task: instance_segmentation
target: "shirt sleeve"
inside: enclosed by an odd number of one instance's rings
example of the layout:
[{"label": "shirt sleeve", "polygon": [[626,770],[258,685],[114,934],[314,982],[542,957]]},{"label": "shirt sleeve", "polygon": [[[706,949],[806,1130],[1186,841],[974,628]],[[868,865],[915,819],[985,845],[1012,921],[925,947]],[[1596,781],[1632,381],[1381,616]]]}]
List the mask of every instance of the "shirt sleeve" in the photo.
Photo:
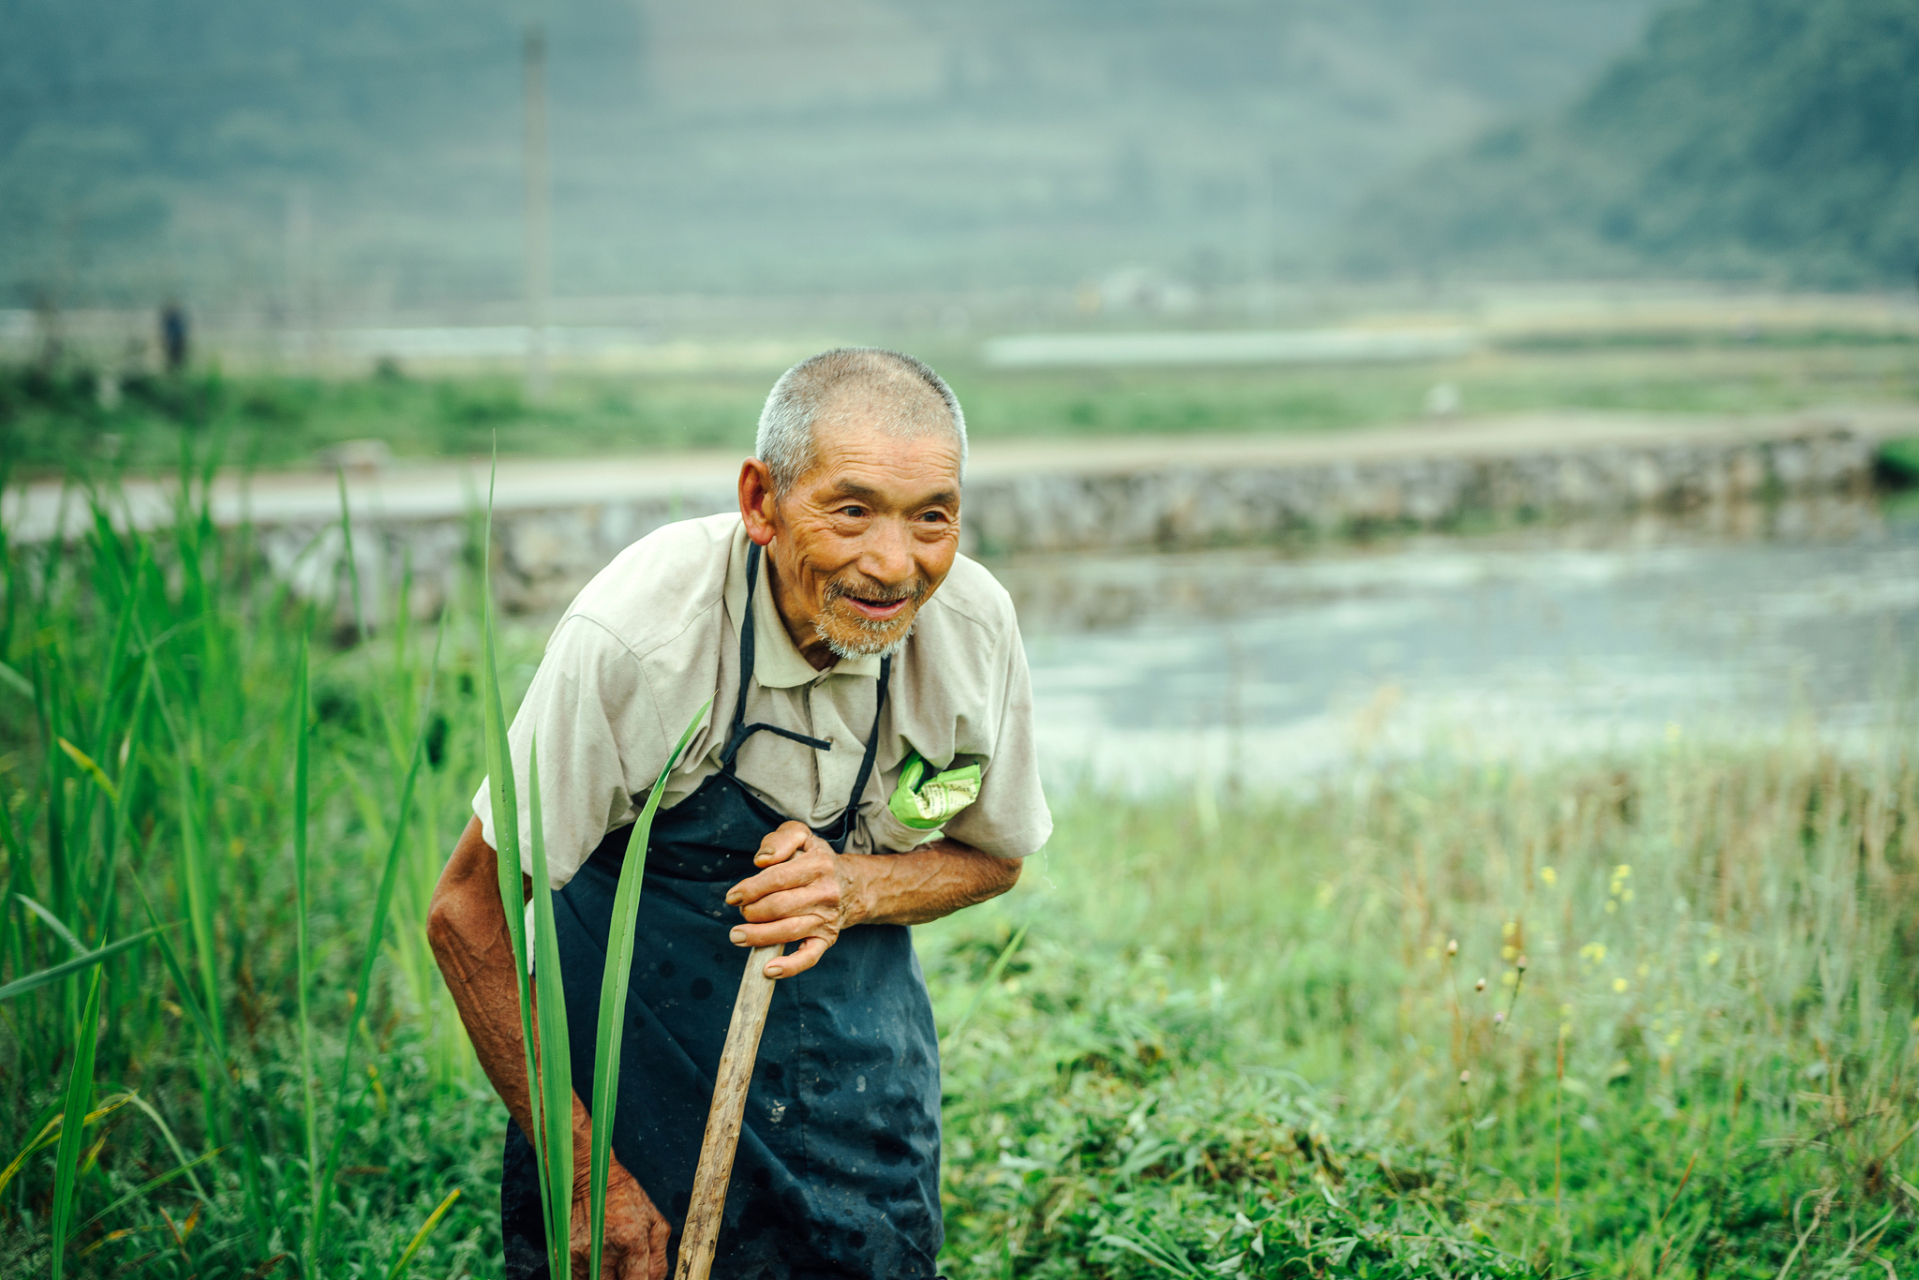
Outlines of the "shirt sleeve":
[{"label": "shirt sleeve", "polygon": [[1030,676],[1022,643],[1015,631],[1001,685],[994,748],[982,766],[980,796],[944,825],[944,834],[999,858],[1023,858],[1041,849],[1054,829],[1039,777]]},{"label": "shirt sleeve", "polygon": [[[507,734],[519,807],[519,833],[522,870],[531,876],[530,764],[538,747],[542,819],[549,882],[554,890],[566,885],[608,832],[635,817],[631,777],[653,778],[671,748],[664,742],[654,700],[640,663],[624,645],[593,620],[577,616],[562,620]],[[483,782],[472,802],[487,842],[497,850],[490,779]]]}]

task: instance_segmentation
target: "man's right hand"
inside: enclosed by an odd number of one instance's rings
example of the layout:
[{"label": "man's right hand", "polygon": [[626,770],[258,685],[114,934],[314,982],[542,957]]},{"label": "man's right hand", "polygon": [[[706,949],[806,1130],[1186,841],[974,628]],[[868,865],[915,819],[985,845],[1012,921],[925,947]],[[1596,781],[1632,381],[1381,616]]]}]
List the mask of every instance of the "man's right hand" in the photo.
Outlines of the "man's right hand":
[{"label": "man's right hand", "polygon": [[[667,1253],[671,1227],[634,1178],[612,1156],[609,1170],[602,1264],[602,1280],[666,1280],[668,1263]],[[573,1280],[587,1280],[590,1268],[591,1221],[589,1176],[583,1167],[575,1177],[571,1247]]]}]

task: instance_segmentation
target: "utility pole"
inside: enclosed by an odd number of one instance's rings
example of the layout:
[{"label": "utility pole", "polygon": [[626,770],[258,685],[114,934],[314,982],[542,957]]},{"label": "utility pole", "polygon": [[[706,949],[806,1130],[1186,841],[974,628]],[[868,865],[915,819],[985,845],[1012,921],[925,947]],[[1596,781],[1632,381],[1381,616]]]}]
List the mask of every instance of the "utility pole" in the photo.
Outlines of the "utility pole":
[{"label": "utility pole", "polygon": [[296,183],[287,188],[284,233],[284,310],[285,340],[282,354],[294,369],[305,371],[312,359],[310,326],[312,217],[309,193],[305,185]]},{"label": "utility pole", "polygon": [[1248,261],[1247,297],[1249,319],[1256,324],[1272,324],[1275,309],[1271,276],[1273,245],[1272,229],[1274,194],[1273,166],[1269,157],[1261,153],[1249,169],[1247,209]]},{"label": "utility pole", "polygon": [[523,62],[525,133],[525,247],[527,326],[525,397],[529,404],[543,404],[547,390],[547,308],[550,285],[549,190],[546,109],[546,44],[543,26],[536,24],[528,28],[524,41]]}]

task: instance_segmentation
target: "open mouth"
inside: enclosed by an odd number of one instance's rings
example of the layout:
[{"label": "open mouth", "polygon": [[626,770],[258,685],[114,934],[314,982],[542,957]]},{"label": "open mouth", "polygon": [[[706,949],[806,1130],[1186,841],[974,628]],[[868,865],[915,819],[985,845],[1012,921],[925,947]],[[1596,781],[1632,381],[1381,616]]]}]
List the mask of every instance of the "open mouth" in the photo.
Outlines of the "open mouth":
[{"label": "open mouth", "polygon": [[888,600],[870,598],[849,594],[842,597],[864,618],[876,622],[888,621],[900,615],[911,602],[911,597],[904,597]]},{"label": "open mouth", "polygon": [[900,588],[891,589],[869,582],[835,582],[828,585],[826,593],[828,606],[837,601],[843,601],[859,624],[866,627],[883,627],[906,616],[925,593],[917,582]]}]

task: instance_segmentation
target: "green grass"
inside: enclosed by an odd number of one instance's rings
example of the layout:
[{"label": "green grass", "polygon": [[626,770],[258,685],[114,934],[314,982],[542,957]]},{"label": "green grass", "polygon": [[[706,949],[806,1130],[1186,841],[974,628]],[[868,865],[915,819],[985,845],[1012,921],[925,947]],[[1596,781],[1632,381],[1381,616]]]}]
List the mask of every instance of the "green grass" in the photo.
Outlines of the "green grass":
[{"label": "green grass", "polygon": [[[1919,1095],[1919,782],[1906,733],[1881,754],[1836,755],[1810,740],[1719,746],[1682,739],[1644,753],[1518,770],[1442,760],[1342,778],[1305,797],[1060,797],[1058,834],[1012,896],[919,931],[945,1045],[947,1274],[961,1280],[1014,1276],[1878,1276],[1918,1268]],[[120,941],[132,944],[0,1002],[0,1274],[48,1274],[61,1230],[67,1276],[489,1276],[497,1272],[497,1161],[505,1114],[477,1070],[424,942],[426,902],[483,769],[484,647],[477,590],[455,600],[436,637],[405,622],[348,648],[263,574],[244,534],[218,537],[190,504],[175,526],[133,541],[104,528],[58,556],[7,544],[0,614],[0,720],[0,987]],[[541,636],[508,627],[497,647],[506,707],[529,681]],[[310,644],[311,715],[299,714],[300,654]],[[305,913],[295,851],[305,776]],[[325,1231],[309,1236],[316,1185],[328,1208]]]},{"label": "green grass", "polygon": [[[1820,343],[1715,343],[1676,339],[1663,345],[1574,341],[1495,348],[1464,359],[1434,364],[1303,368],[1016,372],[982,368],[969,347],[925,351],[955,385],[978,440],[1135,433],[1211,433],[1339,430],[1405,421],[1419,416],[1427,390],[1442,381],[1459,387],[1467,414],[1579,409],[1726,413],[1789,410],[1833,404],[1919,403],[1919,359],[1911,342],[1842,335]],[[230,456],[261,466],[306,466],[326,447],[347,439],[380,438],[400,457],[483,456],[497,443],[502,454],[563,456],[699,448],[749,449],[759,409],[777,368],[753,373],[570,375],[558,377],[548,403],[532,409],[512,376],[319,378],[195,376],[130,382],[113,409],[102,409],[93,371],[77,367],[51,372],[0,370],[0,449],[25,471],[54,474],[81,456],[145,471],[172,466],[182,441],[215,434],[230,441]]]},{"label": "green grass", "polygon": [[[1679,743],[1660,753],[1521,771],[1436,763],[1341,783],[1307,799],[1151,803],[1090,797],[1065,805],[1054,843],[1011,899],[921,931],[937,973],[982,973],[1018,925],[1030,934],[959,1043],[947,1045],[949,1271],[966,1275],[1069,1276],[1082,1256],[1115,1274],[1418,1275],[1497,1273],[1491,1252],[1467,1262],[1468,1244],[1497,1250],[1515,1274],[1688,1275],[1877,1274],[1919,1266],[1919,1153],[1906,1138],[1919,1122],[1919,774],[1908,757],[1845,761],[1808,742],[1729,748]],[[1170,1266],[1148,1262],[1134,1246],[1151,1239],[1175,1256]],[[1346,1273],[1329,1261],[1354,1241]]]},{"label": "green grass", "polygon": [[[303,643],[322,629],[280,590],[261,582],[247,538],[221,539],[190,505],[176,526],[137,541],[98,526],[91,541],[60,553],[6,545],[0,657],[14,675],[0,692],[0,848],[6,853],[6,904],[0,911],[0,967],[17,980],[71,956],[60,930],[110,955],[91,969],[102,976],[92,1092],[102,1098],[136,1090],[141,1107],[97,1105],[72,1186],[70,1274],[106,1274],[138,1259],[142,1274],[245,1275],[275,1257],[295,1269],[317,1183],[334,1211],[319,1241],[325,1274],[385,1273],[451,1188],[470,1193],[413,1261],[444,1270],[479,1247],[471,1228],[487,1219],[472,1197],[498,1154],[497,1105],[446,1105],[486,1097],[422,934],[427,902],[479,767],[477,631],[469,620],[440,661],[446,677],[432,695],[431,647],[403,626],[370,647],[314,650],[310,862],[311,981],[307,999],[313,1070],[303,1069],[297,885],[295,675]],[[0,1147],[8,1160],[63,1114],[88,974],[81,971],[0,1002]],[[48,1268],[48,1232],[61,1197],[54,1150],[30,1155],[0,1195],[0,1272]],[[317,1143],[309,1144],[304,1113],[318,1094]],[[426,761],[410,781],[408,762],[422,742]],[[508,676],[522,688],[531,671],[523,660]],[[208,1161],[174,1179],[183,1157]],[[317,1153],[338,1181],[311,1168]]]}]

